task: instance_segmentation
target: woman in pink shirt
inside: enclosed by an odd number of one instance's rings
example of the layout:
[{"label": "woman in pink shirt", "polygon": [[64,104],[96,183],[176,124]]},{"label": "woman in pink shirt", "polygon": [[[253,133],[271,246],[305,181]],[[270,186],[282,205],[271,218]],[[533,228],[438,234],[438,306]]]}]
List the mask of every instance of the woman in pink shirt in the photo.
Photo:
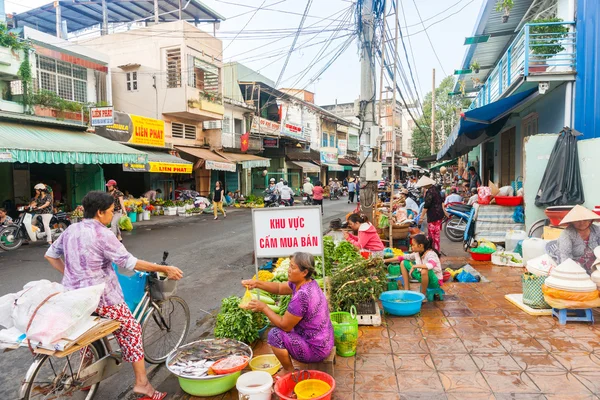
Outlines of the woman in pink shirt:
[{"label": "woman in pink shirt", "polygon": [[322,206],[321,207],[322,214],[323,216],[323,196],[324,190],[320,181],[317,181],[314,187],[313,188],[313,204]]},{"label": "woman in pink shirt", "polygon": [[376,229],[368,220],[368,218],[363,214],[351,214],[348,218],[348,227],[355,231],[359,231],[357,236],[346,232],[344,236],[347,241],[351,243],[360,250],[369,250],[374,256],[383,255],[383,251],[385,247],[380,239]]}]

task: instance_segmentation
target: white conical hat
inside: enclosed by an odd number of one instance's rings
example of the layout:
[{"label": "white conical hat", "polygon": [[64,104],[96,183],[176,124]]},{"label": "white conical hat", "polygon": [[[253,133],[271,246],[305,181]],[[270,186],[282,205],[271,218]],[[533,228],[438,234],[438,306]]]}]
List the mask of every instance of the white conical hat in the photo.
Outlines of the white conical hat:
[{"label": "white conical hat", "polygon": [[564,225],[570,223],[579,221],[594,220],[600,220],[600,216],[592,211],[580,205],[576,205],[562,220],[559,225]]},{"label": "white conical hat", "polygon": [[596,285],[590,278],[582,267],[578,263],[571,259],[567,259],[550,272],[550,276],[545,281],[546,286],[561,290],[576,292],[590,292],[597,289]]},{"label": "white conical hat", "polygon": [[416,184],[416,187],[425,187],[435,185],[436,182],[432,179],[426,176],[422,176],[418,181]]}]

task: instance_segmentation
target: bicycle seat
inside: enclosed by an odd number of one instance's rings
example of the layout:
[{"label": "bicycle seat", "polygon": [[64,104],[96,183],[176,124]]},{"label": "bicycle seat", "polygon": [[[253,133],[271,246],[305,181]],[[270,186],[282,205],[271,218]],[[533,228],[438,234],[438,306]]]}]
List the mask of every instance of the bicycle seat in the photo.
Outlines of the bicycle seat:
[{"label": "bicycle seat", "polygon": [[472,206],[461,204],[453,204],[448,207],[457,211],[467,213],[471,211],[472,207]]}]

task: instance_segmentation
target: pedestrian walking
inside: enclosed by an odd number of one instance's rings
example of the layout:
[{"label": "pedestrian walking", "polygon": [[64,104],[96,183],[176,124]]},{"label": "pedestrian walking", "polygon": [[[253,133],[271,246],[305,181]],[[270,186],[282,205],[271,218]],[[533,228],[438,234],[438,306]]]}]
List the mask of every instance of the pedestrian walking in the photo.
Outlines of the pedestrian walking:
[{"label": "pedestrian walking", "polygon": [[224,190],[220,181],[217,181],[215,185],[212,201],[213,202],[214,220],[218,220],[218,212],[219,208],[223,215],[226,219],[226,214],[223,208]]},{"label": "pedestrian walking", "polygon": [[419,221],[423,221],[425,215],[427,215],[428,229],[428,235],[431,241],[432,246],[436,251],[440,252],[440,245],[442,222],[446,212],[443,207],[443,201],[439,190],[435,184],[435,181],[428,177],[424,176],[419,179],[416,185],[417,188],[422,188],[426,191],[424,201],[423,209],[421,213]]},{"label": "pedestrian walking", "polygon": [[356,185],[355,180],[354,178],[350,178],[348,181],[348,193],[349,195],[348,204],[353,203],[354,203],[354,198],[356,190]]},{"label": "pedestrian walking", "polygon": [[110,179],[106,184],[109,193],[113,197],[114,201],[114,208],[113,215],[110,226],[111,231],[113,232],[119,241],[122,241],[122,237],[121,232],[119,225],[120,218],[122,217],[125,210],[124,199],[124,194],[118,189],[116,180]]},{"label": "pedestrian walking", "polygon": [[323,216],[323,199],[324,189],[322,183],[318,180],[313,188],[313,203],[316,205],[320,205],[322,214]]},{"label": "pedestrian walking", "polygon": [[357,176],[355,176],[355,180],[356,194],[356,198],[357,202],[360,202],[360,183],[361,185],[360,178]]}]

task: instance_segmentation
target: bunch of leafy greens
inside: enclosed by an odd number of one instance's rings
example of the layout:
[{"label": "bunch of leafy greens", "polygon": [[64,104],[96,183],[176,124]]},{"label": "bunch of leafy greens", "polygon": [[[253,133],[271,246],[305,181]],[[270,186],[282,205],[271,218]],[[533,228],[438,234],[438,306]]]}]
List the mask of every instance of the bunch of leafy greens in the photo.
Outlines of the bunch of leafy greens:
[{"label": "bunch of leafy greens", "polygon": [[386,274],[386,268],[381,258],[374,258],[366,260],[362,258],[359,258],[344,267],[338,269],[332,277],[331,304],[334,310],[349,312],[352,305],[356,305],[378,299],[382,292],[386,290],[387,285]]},{"label": "bunch of leafy greens", "polygon": [[259,338],[258,331],[268,324],[268,320],[264,314],[242,309],[239,306],[241,299],[235,296],[223,298],[220,312],[217,316],[214,334],[216,338],[225,338],[234,339],[249,344]]},{"label": "bunch of leafy greens", "polygon": [[334,259],[338,264],[340,266],[344,266],[349,264],[353,262],[361,257],[358,251],[354,245],[346,241],[341,241],[336,247],[334,253]]}]

